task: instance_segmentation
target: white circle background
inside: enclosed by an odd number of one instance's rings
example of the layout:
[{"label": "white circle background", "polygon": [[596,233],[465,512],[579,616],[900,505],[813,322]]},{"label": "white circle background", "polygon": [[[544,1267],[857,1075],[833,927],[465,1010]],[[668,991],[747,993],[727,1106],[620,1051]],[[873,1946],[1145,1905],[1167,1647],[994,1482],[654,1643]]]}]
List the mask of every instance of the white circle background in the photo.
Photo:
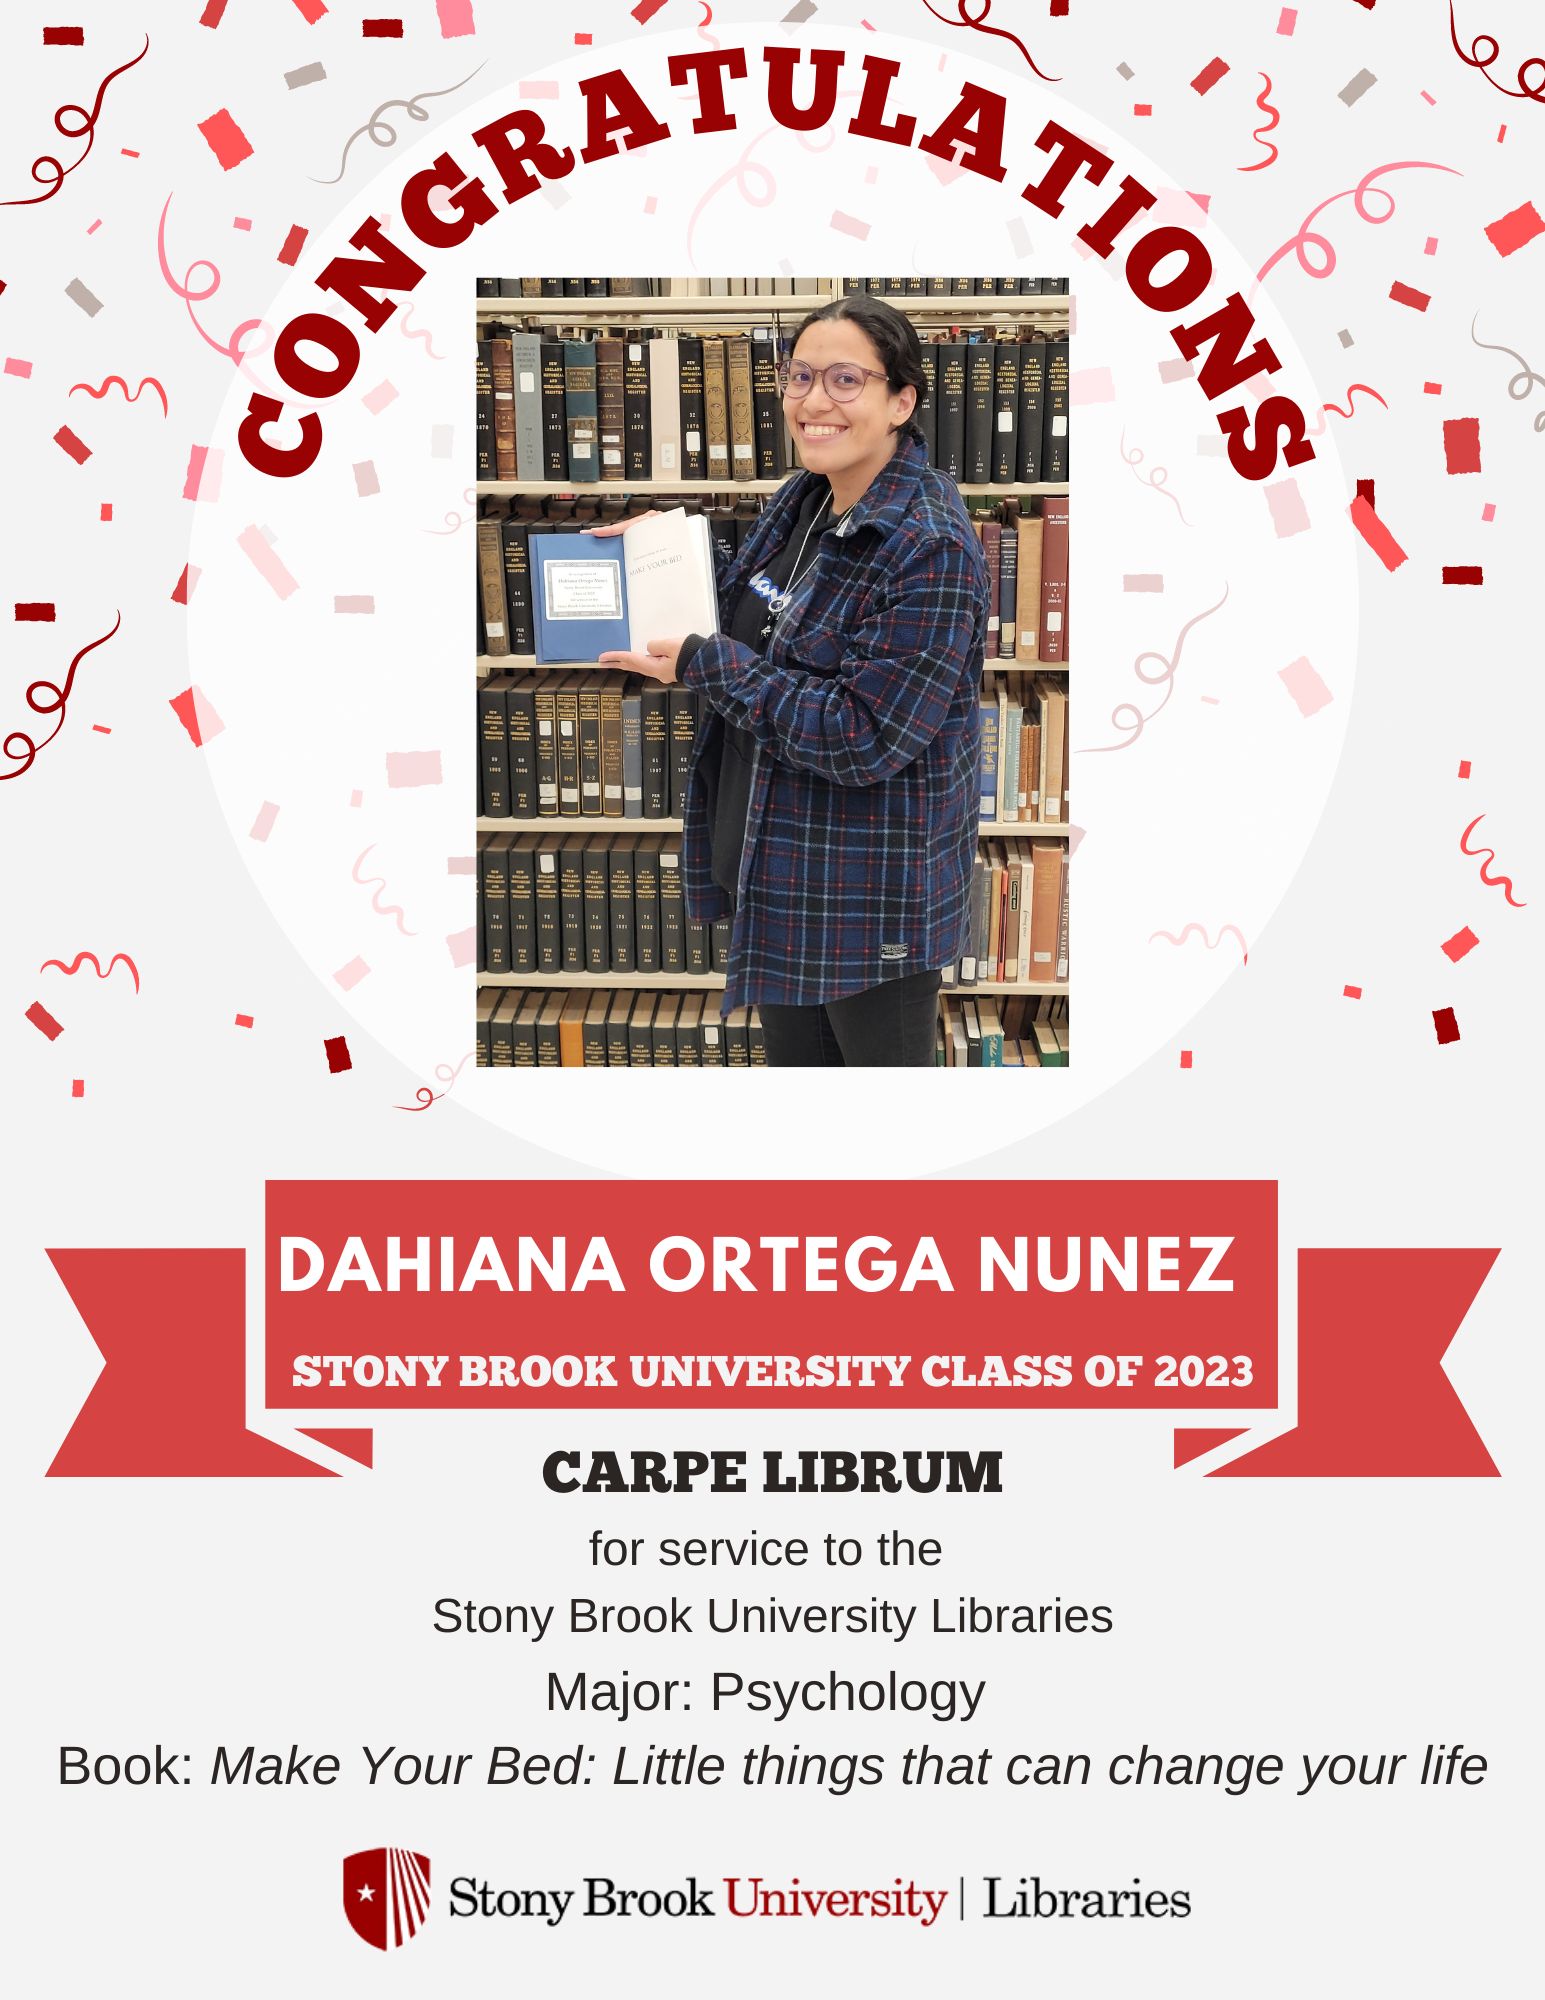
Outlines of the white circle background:
[{"label": "white circle background", "polygon": [[[348,1015],[425,1080],[494,1123],[603,1171],[666,1177],[750,1168],[762,1175],[907,1175],[953,1164],[1044,1127],[1094,1098],[1177,1035],[1261,934],[1310,842],[1338,762],[1353,689],[1358,601],[1351,537],[1316,532],[1347,504],[1330,432],[1315,436],[1316,460],[1252,485],[1205,445],[1222,436],[1195,379],[1162,380],[1159,364],[1180,359],[1167,331],[1242,292],[1283,365],[1221,405],[1281,391],[1324,426],[1312,380],[1286,327],[1233,248],[1134,145],[1035,84],[893,36],[853,38],[833,126],[805,137],[774,126],[759,84],[761,38],[747,32],[749,79],[727,86],[737,132],[693,137],[696,92],[667,86],[667,55],[703,47],[691,33],[639,43],[627,71],[673,138],[587,167],[516,204],[451,253],[414,244],[396,209],[401,186],[445,150],[470,174],[487,167],[470,131],[518,105],[540,111],[556,144],[584,143],[577,79],[617,60],[595,49],[546,71],[557,99],[524,100],[510,84],[458,109],[427,139],[389,151],[333,233],[310,240],[269,324],[315,309],[356,319],[313,280],[371,212],[427,271],[376,336],[358,325],[363,361],[350,388],[320,408],[326,439],[314,467],[293,481],[254,473],[235,446],[253,381],[237,376],[216,439],[224,455],[218,499],[197,508],[190,638],[195,680],[224,725],[204,753],[239,849],[285,933]],[[470,1060],[475,970],[454,967],[449,939],[476,924],[475,880],[449,867],[474,849],[474,278],[479,272],[1069,272],[1075,297],[1071,635],[1074,827],[1071,969],[1078,1046],[1069,1070],[999,1075],[978,1085],[957,1075],[477,1070]],[[891,103],[933,129],[967,77],[1010,99],[1004,183],[847,133],[865,53],[901,60]],[[1184,314],[1152,313],[1125,286],[1125,249],[1158,220],[1195,228],[1213,256],[1213,284]],[[1065,122],[1114,158],[1103,189],[1077,180],[1056,223],[1018,197],[1048,164],[1032,142],[1049,118]],[[1161,197],[1106,264],[1075,242],[1129,172]],[[236,543],[249,525],[263,529],[298,587],[282,601]],[[1278,675],[1306,656],[1334,698],[1306,718]],[[389,788],[389,753],[439,751],[440,784]],[[1294,480],[1310,527],[1279,536],[1265,488]],[[1136,738],[1110,718],[1126,702],[1150,718]],[[266,841],[248,835],[264,801],[280,808]],[[454,426],[451,458],[432,456],[433,427]],[[370,970],[345,992],[333,977],[358,957]],[[385,381],[397,394],[374,416],[362,399]],[[357,140],[347,170],[362,177],[376,153]],[[380,492],[361,498],[353,468],[369,463]],[[372,615],[335,612],[346,597],[373,599]],[[1163,590],[1127,590],[1126,578],[1157,576]],[[277,392],[267,359],[252,372]]]}]

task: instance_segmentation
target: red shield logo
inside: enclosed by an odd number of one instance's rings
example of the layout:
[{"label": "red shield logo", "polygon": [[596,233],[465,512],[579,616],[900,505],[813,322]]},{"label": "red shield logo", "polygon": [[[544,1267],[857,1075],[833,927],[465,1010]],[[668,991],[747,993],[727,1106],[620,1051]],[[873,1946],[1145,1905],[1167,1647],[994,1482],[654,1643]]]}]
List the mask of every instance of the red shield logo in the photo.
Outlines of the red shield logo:
[{"label": "red shield logo", "polygon": [[367,1944],[384,1951],[402,1947],[414,1937],[429,1915],[430,1860],[425,1856],[395,1847],[363,1851],[343,1859],[343,1898],[345,1914],[356,1934]]}]

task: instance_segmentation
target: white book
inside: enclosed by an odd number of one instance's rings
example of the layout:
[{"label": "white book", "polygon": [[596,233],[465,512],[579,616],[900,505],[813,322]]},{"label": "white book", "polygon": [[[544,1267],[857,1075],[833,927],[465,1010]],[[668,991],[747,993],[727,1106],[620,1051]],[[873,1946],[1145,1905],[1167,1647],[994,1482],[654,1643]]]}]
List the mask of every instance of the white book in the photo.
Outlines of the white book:
[{"label": "white book", "polygon": [[713,550],[708,522],[701,514],[689,515],[678,507],[628,525],[622,536],[631,651],[646,651],[648,642],[695,633],[706,636],[719,631]]}]

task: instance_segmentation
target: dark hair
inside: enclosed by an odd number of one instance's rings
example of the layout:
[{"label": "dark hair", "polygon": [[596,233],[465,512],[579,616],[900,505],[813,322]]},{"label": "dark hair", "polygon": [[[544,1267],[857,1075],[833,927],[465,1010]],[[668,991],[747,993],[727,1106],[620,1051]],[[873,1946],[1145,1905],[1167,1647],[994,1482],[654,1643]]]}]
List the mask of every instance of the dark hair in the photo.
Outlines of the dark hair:
[{"label": "dark hair", "polygon": [[[866,293],[844,294],[807,315],[794,336],[794,348],[807,330],[817,323],[851,321],[870,340],[885,370],[888,389],[894,394],[905,386],[913,387],[920,403],[928,391],[917,331],[908,317],[881,297]],[[923,441],[922,430],[913,416],[899,427],[899,434]]]}]

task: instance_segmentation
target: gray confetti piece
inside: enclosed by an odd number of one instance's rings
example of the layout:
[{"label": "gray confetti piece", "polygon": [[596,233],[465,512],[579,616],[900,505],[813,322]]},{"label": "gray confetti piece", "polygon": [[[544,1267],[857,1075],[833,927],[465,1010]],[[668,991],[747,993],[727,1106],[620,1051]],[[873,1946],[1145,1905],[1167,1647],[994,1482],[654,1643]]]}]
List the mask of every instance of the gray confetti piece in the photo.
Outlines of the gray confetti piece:
[{"label": "gray confetti piece", "polygon": [[1033,247],[1023,219],[1017,216],[1010,219],[1006,226],[1011,246],[1017,257],[1022,258],[1031,254]]},{"label": "gray confetti piece", "polygon": [[1344,349],[1354,344],[1353,337],[1347,329],[1338,330],[1337,338]]},{"label": "gray confetti piece", "polygon": [[1371,87],[1377,82],[1376,75],[1365,69],[1357,73],[1337,95],[1349,108]]},{"label": "gray confetti piece", "polygon": [[369,460],[352,465],[352,469],[356,484],[357,496],[361,498],[377,496],[380,491],[379,481],[373,462]]},{"label": "gray confetti piece", "polygon": [[265,541],[272,547],[277,545],[279,539],[276,533],[266,524],[261,524],[259,530]]},{"label": "gray confetti piece", "polygon": [[291,90],[316,82],[326,80],[326,72],[321,62],[315,62],[283,74],[287,87]]},{"label": "gray confetti piece", "polygon": [[89,316],[95,316],[102,308],[102,302],[78,279],[74,279],[65,288],[65,293]]},{"label": "gray confetti piece", "polygon": [[783,22],[796,24],[806,21],[818,11],[814,0],[798,0],[786,15],[782,17]]},{"label": "gray confetti piece", "polygon": [[568,204],[571,198],[567,190],[544,182],[541,188],[541,193],[551,207],[557,210]]},{"label": "gray confetti piece", "polygon": [[1117,65],[1117,72],[1124,80],[1131,81],[1135,73],[1133,70],[1123,62]]},{"label": "gray confetti piece", "polygon": [[433,425],[431,429],[431,457],[438,459],[450,459],[453,455],[454,425]]},{"label": "gray confetti piece", "polygon": [[1226,456],[1227,439],[1222,434],[1204,434],[1197,437],[1197,456],[1221,457]]}]

